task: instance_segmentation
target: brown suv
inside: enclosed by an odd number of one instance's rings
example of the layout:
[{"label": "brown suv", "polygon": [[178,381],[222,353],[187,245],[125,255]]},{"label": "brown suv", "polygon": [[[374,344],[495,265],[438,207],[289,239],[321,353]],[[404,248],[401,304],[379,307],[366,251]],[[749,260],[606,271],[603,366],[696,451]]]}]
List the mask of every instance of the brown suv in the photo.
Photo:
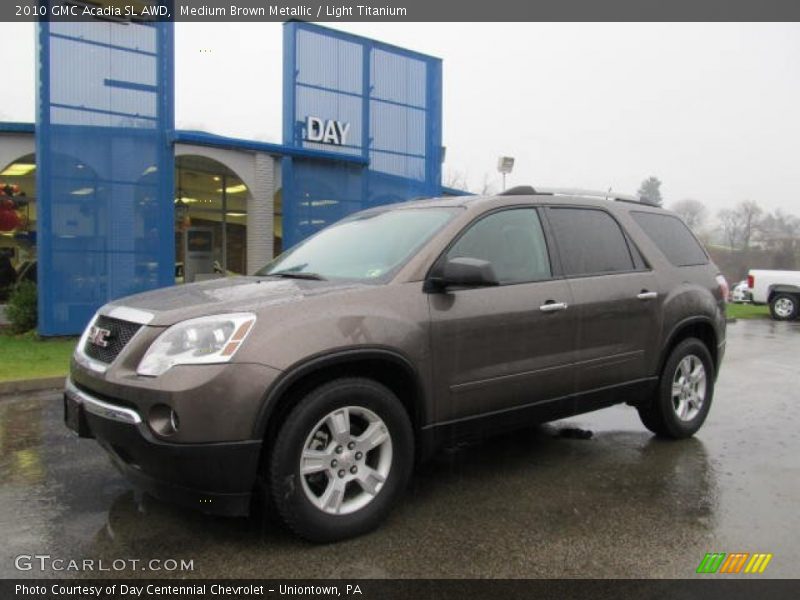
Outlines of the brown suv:
[{"label": "brown suv", "polygon": [[645,426],[659,435],[680,439],[696,433],[707,416],[725,343],[725,283],[701,245],[677,216],[630,198],[605,199],[588,192],[545,191],[524,186],[495,197],[463,197],[410,202],[363,211],[334,224],[281,255],[254,276],[222,279],[140,294],[105,305],[91,321],[77,347],[65,395],[65,421],[83,437],[95,437],[130,481],[149,493],[209,512],[239,515],[249,512],[256,489],[268,489],[267,502],[296,533],[315,541],[335,540],[366,532],[380,523],[402,492],[415,463],[446,443],[626,403],[636,407]]}]

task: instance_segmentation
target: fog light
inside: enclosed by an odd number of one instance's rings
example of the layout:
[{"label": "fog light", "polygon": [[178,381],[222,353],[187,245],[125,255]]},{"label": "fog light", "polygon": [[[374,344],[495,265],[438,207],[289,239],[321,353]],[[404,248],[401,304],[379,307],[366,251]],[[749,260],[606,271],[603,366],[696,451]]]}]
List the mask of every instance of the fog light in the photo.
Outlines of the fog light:
[{"label": "fog light", "polygon": [[179,428],[179,418],[176,412],[170,407],[164,404],[157,404],[150,409],[148,421],[152,430],[158,434],[164,436],[168,436],[176,433]]}]

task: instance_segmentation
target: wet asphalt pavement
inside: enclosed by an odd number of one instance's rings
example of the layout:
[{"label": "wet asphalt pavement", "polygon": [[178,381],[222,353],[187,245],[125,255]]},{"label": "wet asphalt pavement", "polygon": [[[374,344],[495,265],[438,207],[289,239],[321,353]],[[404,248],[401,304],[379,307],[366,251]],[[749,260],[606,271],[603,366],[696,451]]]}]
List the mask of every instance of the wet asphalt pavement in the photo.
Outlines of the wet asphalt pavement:
[{"label": "wet asphalt pavement", "polygon": [[[800,325],[764,321],[740,321],[728,327],[728,347],[709,420],[695,438],[678,442],[657,440],[642,427],[634,410],[621,406],[447,451],[418,471],[404,500],[380,530],[362,538],[322,547],[304,543],[274,524],[263,527],[253,520],[215,518],[136,496],[93,440],[79,440],[63,427],[61,398],[55,391],[0,398],[0,577],[72,576],[65,572],[16,572],[13,558],[20,554],[44,554],[67,559],[193,559],[194,571],[181,573],[127,571],[97,574],[126,576],[378,578],[393,577],[691,577],[706,552],[767,552],[775,554],[764,576],[795,577],[800,576],[800,441],[797,403],[800,392]],[[590,440],[561,434],[564,427],[593,431]]]}]

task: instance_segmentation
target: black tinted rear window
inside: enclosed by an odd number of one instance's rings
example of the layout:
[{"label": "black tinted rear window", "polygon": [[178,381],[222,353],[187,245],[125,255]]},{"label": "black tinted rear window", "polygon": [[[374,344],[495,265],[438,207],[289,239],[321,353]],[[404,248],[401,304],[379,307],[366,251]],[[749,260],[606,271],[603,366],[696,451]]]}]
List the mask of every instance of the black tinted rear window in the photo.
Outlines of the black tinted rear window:
[{"label": "black tinted rear window", "polygon": [[632,211],[632,216],[645,232],[659,248],[674,266],[687,266],[708,264],[708,257],[705,251],[685,224],[677,217],[670,215],[636,211]]},{"label": "black tinted rear window", "polygon": [[622,230],[615,220],[605,212],[597,209],[550,207],[549,216],[561,253],[562,265],[566,275],[574,276],[633,271],[635,267],[631,253]]}]

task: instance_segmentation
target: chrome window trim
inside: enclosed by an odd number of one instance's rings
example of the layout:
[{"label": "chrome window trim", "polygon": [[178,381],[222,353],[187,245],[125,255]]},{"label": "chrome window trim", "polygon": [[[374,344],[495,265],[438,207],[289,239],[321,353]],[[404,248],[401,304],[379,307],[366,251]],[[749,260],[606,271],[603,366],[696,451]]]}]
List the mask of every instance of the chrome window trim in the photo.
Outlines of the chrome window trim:
[{"label": "chrome window trim", "polygon": [[71,398],[81,405],[88,412],[100,417],[128,424],[135,425],[142,423],[140,415],[134,410],[108,403],[78,389],[72,381],[71,378],[67,378],[65,386],[65,393]]}]

